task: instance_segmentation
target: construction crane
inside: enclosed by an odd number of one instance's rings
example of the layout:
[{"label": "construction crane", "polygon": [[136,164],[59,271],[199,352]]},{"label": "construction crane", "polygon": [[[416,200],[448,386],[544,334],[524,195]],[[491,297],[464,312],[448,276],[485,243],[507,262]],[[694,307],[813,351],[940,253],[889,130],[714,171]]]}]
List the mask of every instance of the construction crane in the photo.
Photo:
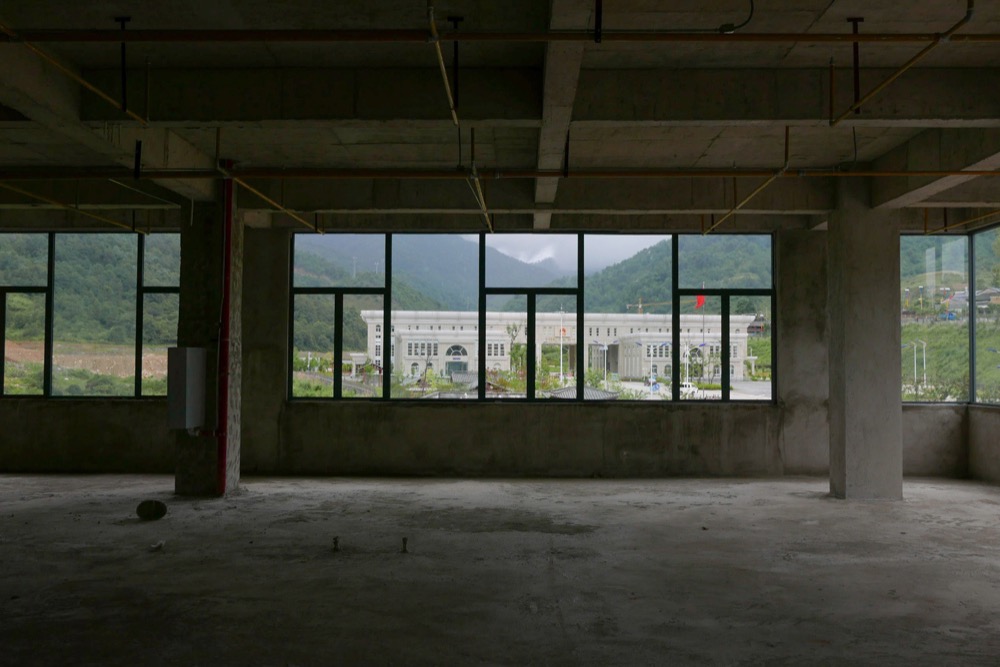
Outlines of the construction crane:
[{"label": "construction crane", "polygon": [[661,305],[670,305],[672,301],[654,302],[644,303],[641,296],[636,304],[626,304],[627,312],[636,309],[638,314],[643,314],[644,308],[653,307]]}]

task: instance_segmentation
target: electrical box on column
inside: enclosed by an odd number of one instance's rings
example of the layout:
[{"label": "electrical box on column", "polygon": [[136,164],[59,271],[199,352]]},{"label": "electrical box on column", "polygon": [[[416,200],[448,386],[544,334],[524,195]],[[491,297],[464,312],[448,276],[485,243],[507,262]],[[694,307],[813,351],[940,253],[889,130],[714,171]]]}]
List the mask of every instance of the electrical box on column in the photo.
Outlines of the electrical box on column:
[{"label": "electrical box on column", "polygon": [[168,428],[182,430],[200,429],[204,426],[205,374],[207,352],[205,348],[178,347],[168,349]]}]

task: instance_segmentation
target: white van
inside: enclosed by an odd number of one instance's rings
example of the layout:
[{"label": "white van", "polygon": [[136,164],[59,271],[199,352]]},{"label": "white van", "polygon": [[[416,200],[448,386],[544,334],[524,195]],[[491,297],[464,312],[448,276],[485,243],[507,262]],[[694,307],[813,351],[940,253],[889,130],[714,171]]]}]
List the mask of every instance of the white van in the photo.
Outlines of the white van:
[{"label": "white van", "polygon": [[691,398],[696,396],[698,392],[697,387],[693,383],[687,382],[683,382],[680,386],[680,396],[683,398]]}]

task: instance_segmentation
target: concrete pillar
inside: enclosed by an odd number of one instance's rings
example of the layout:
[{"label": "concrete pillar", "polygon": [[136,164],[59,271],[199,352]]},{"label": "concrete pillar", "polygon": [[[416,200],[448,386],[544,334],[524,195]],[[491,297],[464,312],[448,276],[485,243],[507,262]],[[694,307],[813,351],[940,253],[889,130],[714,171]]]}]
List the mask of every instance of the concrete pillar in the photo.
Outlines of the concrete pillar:
[{"label": "concrete pillar", "polygon": [[824,474],[829,471],[830,451],[828,411],[829,383],[828,313],[827,308],[827,231],[791,230],[776,234],[776,281],[778,302],[775,320],[774,352],[778,373],[778,395],[782,421],[780,445],[785,474]]},{"label": "concrete pillar", "polygon": [[829,387],[831,492],[838,498],[897,499],[902,498],[902,446],[901,441],[899,247],[900,213],[893,211],[871,210],[867,180],[859,178],[841,178],[838,184],[838,208],[830,214],[828,235],[830,339]]},{"label": "concrete pillar", "polygon": [[193,224],[183,226],[181,232],[181,271],[178,346],[207,347],[205,426],[199,433],[178,432],[177,437],[175,492],[180,495],[202,496],[228,493],[237,489],[240,476],[241,364],[242,331],[241,322],[243,271],[243,226],[234,221],[231,239],[230,309],[223,316],[230,318],[227,437],[225,444],[225,485],[219,489],[219,455],[216,435],[218,408],[217,402],[218,354],[223,268],[223,206],[197,203]]},{"label": "concrete pillar", "polygon": [[[289,250],[291,233],[288,229],[247,229],[245,235],[245,290],[248,295],[243,312],[243,429],[242,456],[243,470],[249,473],[269,472],[279,468],[283,454],[281,420],[287,392],[288,332],[290,254]],[[352,377],[357,368],[352,360]]]}]

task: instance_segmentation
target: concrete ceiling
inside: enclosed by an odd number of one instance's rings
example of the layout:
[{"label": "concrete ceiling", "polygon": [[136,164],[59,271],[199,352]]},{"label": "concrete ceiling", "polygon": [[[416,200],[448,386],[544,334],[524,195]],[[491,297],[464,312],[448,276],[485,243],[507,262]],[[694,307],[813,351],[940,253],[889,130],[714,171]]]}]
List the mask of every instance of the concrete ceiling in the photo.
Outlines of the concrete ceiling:
[{"label": "concrete ceiling", "polygon": [[[12,177],[39,167],[131,167],[135,140],[142,140],[145,170],[211,170],[219,157],[234,160],[238,169],[469,169],[471,129],[476,130],[476,158],[499,228],[690,227],[704,215],[724,214],[783,165],[785,127],[789,127],[789,171],[734,215],[733,229],[815,225],[835,203],[836,178],[799,177],[799,170],[953,171],[1000,168],[1000,42],[945,42],[835,128],[828,122],[853,102],[852,44],[803,40],[735,41],[748,33],[849,34],[848,17],[862,16],[864,34],[942,33],[965,15],[965,0],[916,0],[901,7],[850,0],[757,1],[753,17],[727,42],[717,28],[748,19],[750,0],[618,0],[604,3],[602,30],[705,34],[712,42],[470,41],[460,45],[459,131],[452,123],[433,46],[425,42],[133,42],[128,45],[129,107],[149,124],[129,118],[22,44],[0,42],[0,170]],[[73,3],[50,0],[12,0],[1,8],[0,21],[16,32],[116,30],[115,16],[131,15],[128,30],[428,30],[426,0],[376,0],[345,2],[247,0]],[[363,213],[389,228],[478,226],[477,204],[463,180],[356,179],[345,181],[261,178],[253,184],[291,209],[329,214],[333,225]],[[434,6],[439,31],[449,32],[448,15],[464,16],[460,31],[523,33],[594,30],[594,0],[517,0],[504,3],[441,1]],[[890,208],[954,207],[953,220],[1000,204],[1000,178],[953,175],[871,177],[872,205]],[[115,100],[120,98],[119,43],[37,40],[38,46]],[[861,89],[866,94],[930,42],[860,43]],[[44,184],[46,197],[89,207],[141,207],[135,192],[54,181]],[[139,188],[159,198],[145,203],[214,199],[218,193],[213,181],[160,177]],[[580,170],[638,170],[731,170],[713,177],[581,179]],[[1000,34],[1000,3],[982,3],[958,34]],[[492,180],[497,171],[553,171],[533,180]],[[21,194],[0,192],[0,208],[38,207]],[[248,194],[240,199],[246,209],[268,209],[269,205]],[[570,180],[555,176],[563,167],[568,137]],[[452,41],[441,44],[451,74]],[[830,61],[837,68],[831,106]],[[754,177],[732,177],[746,169],[764,171]]]}]

